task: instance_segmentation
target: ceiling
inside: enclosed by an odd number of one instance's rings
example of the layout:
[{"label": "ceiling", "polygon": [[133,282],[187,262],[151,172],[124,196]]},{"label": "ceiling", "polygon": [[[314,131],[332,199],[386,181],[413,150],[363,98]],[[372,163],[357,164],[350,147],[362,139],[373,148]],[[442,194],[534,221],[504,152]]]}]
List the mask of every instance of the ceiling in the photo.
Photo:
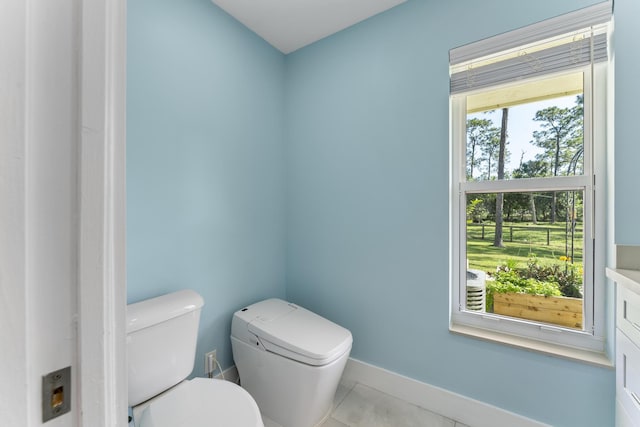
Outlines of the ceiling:
[{"label": "ceiling", "polygon": [[214,3],[260,36],[283,53],[287,54],[330,35],[379,13],[405,2],[407,0],[212,0]]}]

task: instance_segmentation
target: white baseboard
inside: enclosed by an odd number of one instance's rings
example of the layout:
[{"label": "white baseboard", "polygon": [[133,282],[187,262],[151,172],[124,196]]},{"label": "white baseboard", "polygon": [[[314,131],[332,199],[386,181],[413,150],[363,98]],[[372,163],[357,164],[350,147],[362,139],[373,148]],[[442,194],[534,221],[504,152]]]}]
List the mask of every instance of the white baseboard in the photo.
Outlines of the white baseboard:
[{"label": "white baseboard", "polygon": [[352,358],[349,358],[342,379],[343,384],[347,385],[358,383],[368,386],[423,408],[472,427],[550,427],[549,425],[533,420],[497,407],[432,385],[415,380]]}]

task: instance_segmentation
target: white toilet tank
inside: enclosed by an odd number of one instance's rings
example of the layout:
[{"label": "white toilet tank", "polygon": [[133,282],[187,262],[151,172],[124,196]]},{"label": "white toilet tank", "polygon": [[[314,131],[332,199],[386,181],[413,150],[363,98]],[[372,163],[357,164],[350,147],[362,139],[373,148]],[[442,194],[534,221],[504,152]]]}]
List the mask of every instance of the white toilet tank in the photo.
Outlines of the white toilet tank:
[{"label": "white toilet tank", "polygon": [[183,290],[169,294],[128,305],[127,310],[128,394],[128,405],[132,407],[153,397],[187,378],[193,370],[201,308],[204,303],[202,297],[192,290]]}]

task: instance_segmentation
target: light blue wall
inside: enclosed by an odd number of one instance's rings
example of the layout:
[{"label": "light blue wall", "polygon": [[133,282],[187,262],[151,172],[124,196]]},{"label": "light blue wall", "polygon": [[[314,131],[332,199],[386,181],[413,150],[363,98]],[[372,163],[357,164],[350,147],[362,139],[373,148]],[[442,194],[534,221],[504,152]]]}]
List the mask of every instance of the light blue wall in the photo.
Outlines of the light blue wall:
[{"label": "light blue wall", "polygon": [[637,31],[640,20],[640,2],[636,0],[615,0],[615,59],[616,63],[615,82],[616,87],[615,132],[615,213],[615,239],[617,244],[630,245],[640,245],[640,186],[638,186],[638,167],[640,160],[640,133],[638,129],[638,105],[640,98],[640,36]]},{"label": "light blue wall", "polygon": [[127,223],[128,301],[133,302],[182,288],[191,288],[203,295],[206,304],[202,312],[198,350],[194,374],[203,375],[203,353],[216,347],[223,366],[232,365],[229,337],[231,314],[244,305],[262,298],[285,295],[284,221],[283,96],[284,56],[212,4],[209,0],[128,0],[127,187]]},{"label": "light blue wall", "polygon": [[[216,347],[225,367],[232,364],[228,337],[231,312],[245,304],[269,296],[285,296],[350,328],[354,335],[353,357],[557,426],[609,426],[613,417],[614,375],[611,371],[449,334],[448,329],[448,52],[450,48],[591,4],[596,0],[514,2],[507,0],[437,2],[414,0],[284,58],[279,53],[206,0],[128,0],[128,178],[128,289],[129,303],[181,288],[194,288],[205,297],[195,375],[202,375],[202,353]],[[637,11],[635,16],[616,19],[625,39],[616,45],[633,46]],[[633,69],[622,73],[616,75],[637,92]],[[622,153],[635,153],[632,138],[616,143]],[[616,167],[628,170],[622,176],[632,176],[632,160],[618,160]],[[632,10],[635,0],[616,0],[617,9]],[[631,114],[637,96],[618,103]],[[631,134],[633,128],[618,121],[616,132]],[[625,62],[638,65],[638,60],[627,54]]]},{"label": "light blue wall", "polygon": [[448,330],[449,292],[449,214],[448,49],[597,2],[544,0],[529,2],[505,0],[440,2],[414,0],[286,57],[287,189],[287,295],[291,300],[320,313],[349,328],[355,337],[352,357],[556,426],[611,427],[614,415],[614,371],[450,334]]}]

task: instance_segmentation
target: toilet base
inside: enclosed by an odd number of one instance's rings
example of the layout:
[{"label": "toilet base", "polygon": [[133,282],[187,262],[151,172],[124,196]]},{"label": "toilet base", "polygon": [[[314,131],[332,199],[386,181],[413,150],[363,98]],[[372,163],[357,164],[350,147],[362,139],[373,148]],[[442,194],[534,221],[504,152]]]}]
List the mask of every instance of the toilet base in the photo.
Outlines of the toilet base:
[{"label": "toilet base", "polygon": [[350,348],[342,355],[327,365],[313,366],[298,362],[254,347],[231,336],[234,358],[241,382],[242,387],[246,389],[256,401],[263,415],[284,427],[316,427],[324,421],[332,411],[334,396],[349,356]]}]

